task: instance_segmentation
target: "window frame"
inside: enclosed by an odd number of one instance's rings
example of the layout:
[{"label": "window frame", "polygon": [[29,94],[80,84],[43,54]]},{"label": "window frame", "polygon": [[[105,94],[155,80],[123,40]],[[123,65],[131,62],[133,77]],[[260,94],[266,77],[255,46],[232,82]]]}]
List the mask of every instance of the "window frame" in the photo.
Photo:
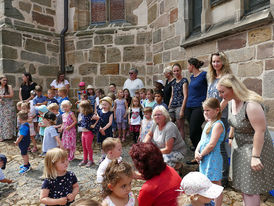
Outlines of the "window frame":
[{"label": "window frame", "polygon": [[255,13],[262,10],[266,9],[270,7],[270,2],[271,4],[270,0],[263,0],[266,2],[261,6],[256,6],[252,8],[248,6],[250,5],[249,2],[249,1],[253,1],[251,0],[244,0],[244,14],[247,15]]},{"label": "window frame", "polygon": [[229,1],[231,0],[210,0],[210,6],[213,7],[214,7],[225,2]]},{"label": "window frame", "polygon": [[188,0],[189,6],[191,12],[189,12],[189,21],[190,19],[189,26],[189,34],[188,36],[196,35],[201,33],[201,27],[202,7],[203,9],[202,2],[204,0],[201,0],[201,14],[199,15],[200,19],[200,23],[199,26],[195,27],[194,22],[195,9],[193,0]]}]

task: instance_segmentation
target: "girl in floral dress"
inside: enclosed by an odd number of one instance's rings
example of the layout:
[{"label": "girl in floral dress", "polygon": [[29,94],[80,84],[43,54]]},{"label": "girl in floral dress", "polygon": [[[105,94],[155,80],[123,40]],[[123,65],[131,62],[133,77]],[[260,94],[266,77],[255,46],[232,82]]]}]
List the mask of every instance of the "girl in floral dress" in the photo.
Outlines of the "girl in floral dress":
[{"label": "girl in floral dress", "polygon": [[62,126],[61,128],[63,132],[62,137],[62,142],[63,146],[68,152],[68,160],[71,161],[74,159],[74,155],[76,147],[76,128],[77,120],[74,114],[71,110],[72,105],[70,101],[66,100],[65,100],[61,103],[61,107],[64,112],[64,114],[62,114]]}]

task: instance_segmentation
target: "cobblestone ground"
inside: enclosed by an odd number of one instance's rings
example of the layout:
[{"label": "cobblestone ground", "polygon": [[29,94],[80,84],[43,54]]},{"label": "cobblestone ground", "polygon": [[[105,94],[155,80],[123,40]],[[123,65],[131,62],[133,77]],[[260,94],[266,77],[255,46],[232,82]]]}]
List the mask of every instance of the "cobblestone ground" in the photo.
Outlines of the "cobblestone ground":
[{"label": "cobblestone ground", "polygon": [[[30,154],[30,161],[32,168],[27,174],[22,175],[18,175],[19,167],[22,163],[20,153],[18,148],[14,146],[13,141],[0,142],[0,152],[6,155],[8,159],[8,164],[4,173],[6,177],[15,181],[11,184],[0,184],[0,206],[17,205],[31,205],[33,206],[40,205],[39,200],[40,189],[42,182],[41,178],[43,169],[43,159],[39,157],[39,153]],[[80,187],[80,192],[76,199],[83,197],[88,197],[100,200],[99,190],[99,185],[95,183],[96,175],[96,171],[98,167],[98,162],[100,158],[100,151],[97,145],[94,145],[94,157],[96,165],[94,165],[90,168],[83,167],[79,167],[78,164],[81,160],[82,156],[82,152],[80,142],[77,142],[78,147],[76,154],[76,159],[70,163],[69,170],[74,172],[78,179]],[[224,206],[232,205],[237,206],[242,205],[242,199],[241,195],[230,188],[226,188],[224,192]],[[123,146],[123,159],[131,163],[132,163],[128,154],[131,142],[126,142]],[[274,205],[274,201],[273,197],[266,196],[262,196],[262,205]],[[143,182],[138,180],[133,182],[133,191],[137,196]],[[197,166],[184,166],[183,172],[184,174],[197,169]],[[191,160],[193,153],[189,151],[186,160]],[[41,142],[39,145],[41,148]]]}]

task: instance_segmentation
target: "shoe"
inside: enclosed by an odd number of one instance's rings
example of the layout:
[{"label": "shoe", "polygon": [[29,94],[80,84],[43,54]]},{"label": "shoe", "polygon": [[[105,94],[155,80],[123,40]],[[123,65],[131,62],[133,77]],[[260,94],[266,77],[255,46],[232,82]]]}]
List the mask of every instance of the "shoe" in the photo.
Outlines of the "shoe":
[{"label": "shoe", "polygon": [[[23,164],[18,167],[21,169],[26,166]],[[31,164],[27,165],[30,166],[30,165]]]},{"label": "shoe", "polygon": [[37,147],[33,147],[31,151],[33,153],[37,152],[38,151]]},{"label": "shoe", "polygon": [[28,167],[24,166],[19,172],[19,174],[23,174],[29,171],[30,170],[30,166]]},{"label": "shoe", "polygon": [[194,159],[190,161],[185,162],[187,163],[186,164],[190,165],[194,165],[199,163]]},{"label": "shoe", "polygon": [[87,162],[86,167],[90,167],[95,163],[92,161],[88,161],[88,164]]},{"label": "shoe", "polygon": [[83,161],[85,160],[81,161],[78,165],[79,166],[83,166],[87,164],[87,161]]}]

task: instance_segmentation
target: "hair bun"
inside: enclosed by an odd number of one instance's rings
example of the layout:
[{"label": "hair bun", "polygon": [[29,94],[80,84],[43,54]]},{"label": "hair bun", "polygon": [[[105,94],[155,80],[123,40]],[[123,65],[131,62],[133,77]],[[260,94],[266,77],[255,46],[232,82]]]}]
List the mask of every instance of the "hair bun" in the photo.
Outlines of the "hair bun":
[{"label": "hair bun", "polygon": [[199,66],[196,68],[201,68],[204,64],[204,62],[203,61],[199,61],[197,66]]}]

